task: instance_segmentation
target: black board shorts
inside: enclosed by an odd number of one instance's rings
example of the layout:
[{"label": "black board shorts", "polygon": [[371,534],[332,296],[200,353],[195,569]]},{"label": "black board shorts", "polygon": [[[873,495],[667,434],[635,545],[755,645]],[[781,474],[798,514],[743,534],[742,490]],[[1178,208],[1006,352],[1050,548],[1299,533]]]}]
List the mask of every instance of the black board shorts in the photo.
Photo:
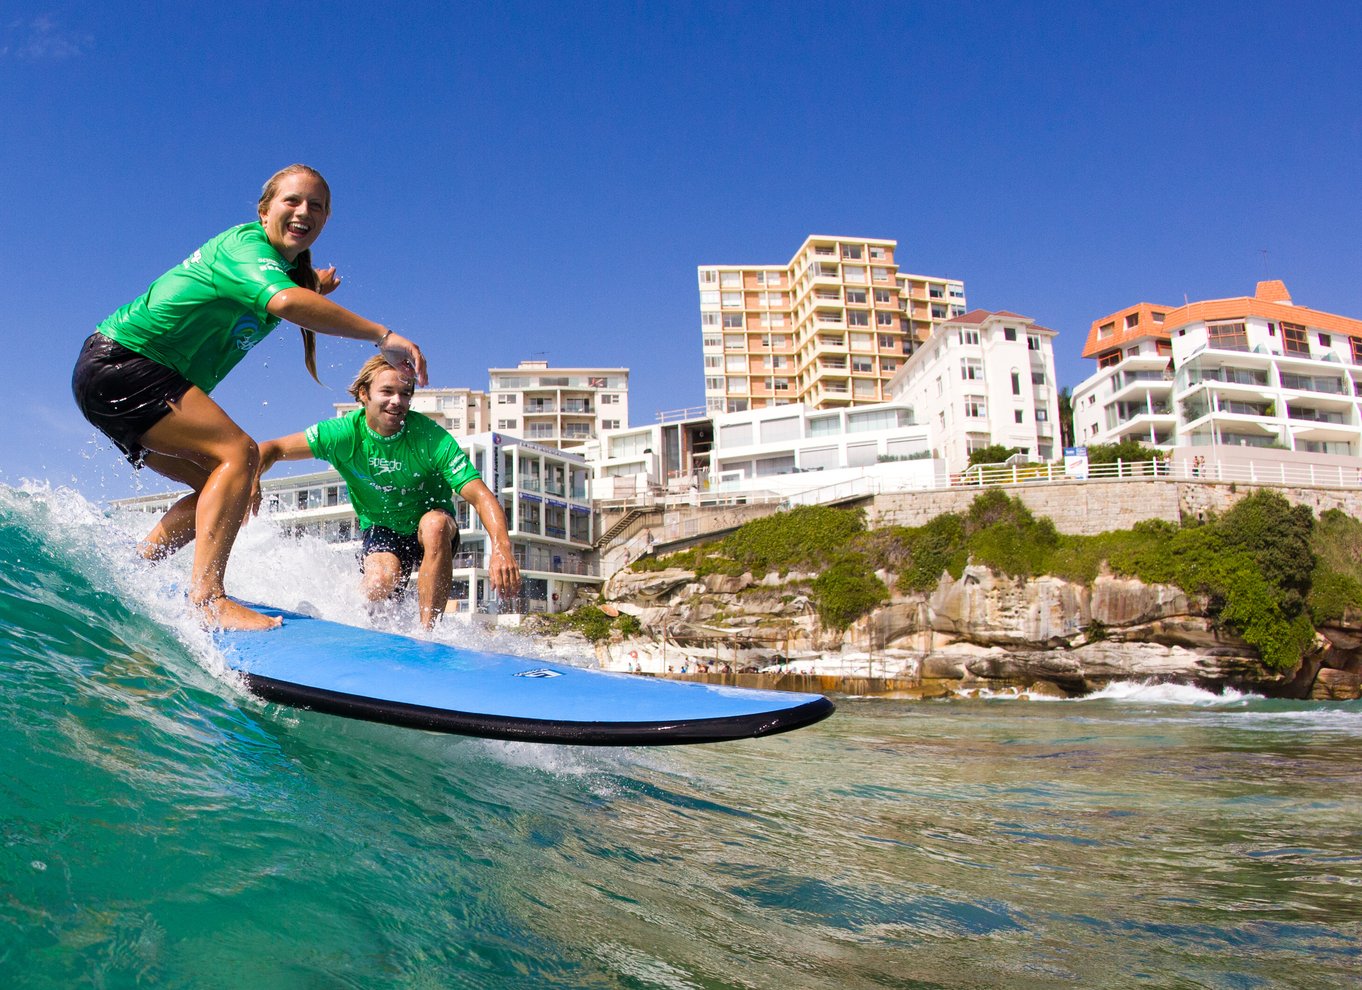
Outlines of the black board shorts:
[{"label": "black board shorts", "polygon": [[[424,551],[417,532],[409,534],[400,534],[386,527],[375,525],[363,531],[359,562],[362,573],[364,569],[364,562],[368,555],[375,553],[391,553],[397,557],[401,568],[401,578],[393,594],[399,594],[407,582],[413,569],[419,568],[424,558]],[[460,538],[459,531],[456,524],[450,544],[452,551],[457,552]]]},{"label": "black board shorts", "polygon": [[107,436],[135,467],[141,467],[146,452],[140,442],[142,435],[171,411],[170,403],[178,401],[193,385],[180,374],[96,332],[85,341],[73,371],[72,390],[77,405],[87,420]]}]

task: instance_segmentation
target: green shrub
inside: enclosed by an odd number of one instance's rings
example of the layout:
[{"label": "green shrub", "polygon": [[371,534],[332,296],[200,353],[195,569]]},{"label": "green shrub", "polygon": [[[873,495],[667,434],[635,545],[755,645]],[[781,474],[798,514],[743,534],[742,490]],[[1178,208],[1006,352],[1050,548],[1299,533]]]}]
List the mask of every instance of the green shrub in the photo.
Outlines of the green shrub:
[{"label": "green shrub", "polygon": [[882,603],[888,601],[890,596],[887,588],[870,569],[869,561],[859,555],[851,555],[833,563],[811,583],[811,598],[820,620],[825,627],[841,631]]},{"label": "green shrub", "polygon": [[968,466],[979,464],[988,465],[1004,463],[1009,457],[1022,452],[1020,447],[1009,447],[998,444],[994,444],[971,451],[968,460]]},{"label": "green shrub", "polygon": [[1087,457],[1089,465],[1113,464],[1118,461],[1129,462],[1148,461],[1165,456],[1158,450],[1134,440],[1124,440],[1118,443],[1087,445]]}]

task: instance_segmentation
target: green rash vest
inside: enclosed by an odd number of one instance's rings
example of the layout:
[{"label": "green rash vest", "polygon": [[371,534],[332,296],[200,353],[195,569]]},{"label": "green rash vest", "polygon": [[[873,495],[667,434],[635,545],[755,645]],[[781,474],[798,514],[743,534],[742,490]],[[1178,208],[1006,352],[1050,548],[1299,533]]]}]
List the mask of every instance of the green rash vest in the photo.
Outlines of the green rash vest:
[{"label": "green rash vest", "polygon": [[331,464],[344,479],[362,531],[376,524],[404,535],[415,533],[422,515],[431,508],[454,512],[452,494],[481,477],[452,435],[423,414],[409,411],[401,430],[387,438],[370,429],[362,408],[345,415],[318,423],[306,429],[305,438],[314,456]]},{"label": "green rash vest", "polygon": [[259,221],[237,226],[211,239],[181,263],[154,281],[147,292],[106,318],[97,330],[122,345],[175,371],[208,394],[245,355],[277,326],[281,319],[267,313],[267,303],[281,290],[296,287],[289,274],[293,266],[275,251]]}]

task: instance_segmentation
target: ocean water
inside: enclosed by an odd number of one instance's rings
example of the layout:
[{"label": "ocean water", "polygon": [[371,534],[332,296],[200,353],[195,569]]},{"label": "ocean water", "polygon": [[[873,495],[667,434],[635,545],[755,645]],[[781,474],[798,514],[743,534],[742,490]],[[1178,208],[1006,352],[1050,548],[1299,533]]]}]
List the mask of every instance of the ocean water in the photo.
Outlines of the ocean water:
[{"label": "ocean water", "polygon": [[[1356,987],[1362,980],[1362,705],[1283,702],[1148,685],[1121,685],[1080,701],[967,700],[919,703],[840,698],[838,714],[817,726],[769,739],[699,747],[612,750],[511,744],[431,734],[301,712],[256,701],[226,675],[210,640],[187,620],[181,594],[188,558],[154,566],[136,562],[131,546],[142,521],[112,516],[69,490],[0,488],[0,909],[0,988],[315,988],[580,987],[602,988],[1159,987]],[[228,581],[233,592],[291,607],[305,600],[332,618],[362,616],[348,563],[322,544],[288,539],[261,521],[245,530]],[[488,637],[451,625],[440,636],[528,654],[535,644],[511,633]]]}]

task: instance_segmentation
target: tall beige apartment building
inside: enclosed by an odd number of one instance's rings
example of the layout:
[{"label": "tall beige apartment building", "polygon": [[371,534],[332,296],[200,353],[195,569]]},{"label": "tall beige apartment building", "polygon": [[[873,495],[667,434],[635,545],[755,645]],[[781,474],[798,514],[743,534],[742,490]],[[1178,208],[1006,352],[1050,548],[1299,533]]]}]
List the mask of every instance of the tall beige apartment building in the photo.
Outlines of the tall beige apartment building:
[{"label": "tall beige apartment building", "polygon": [[706,404],[707,412],[734,412],[797,403],[816,409],[882,402],[890,398],[886,387],[909,354],[943,322],[966,311],[963,281],[900,273],[894,258],[896,240],[810,235],[787,265],[703,265],[698,267]]}]

